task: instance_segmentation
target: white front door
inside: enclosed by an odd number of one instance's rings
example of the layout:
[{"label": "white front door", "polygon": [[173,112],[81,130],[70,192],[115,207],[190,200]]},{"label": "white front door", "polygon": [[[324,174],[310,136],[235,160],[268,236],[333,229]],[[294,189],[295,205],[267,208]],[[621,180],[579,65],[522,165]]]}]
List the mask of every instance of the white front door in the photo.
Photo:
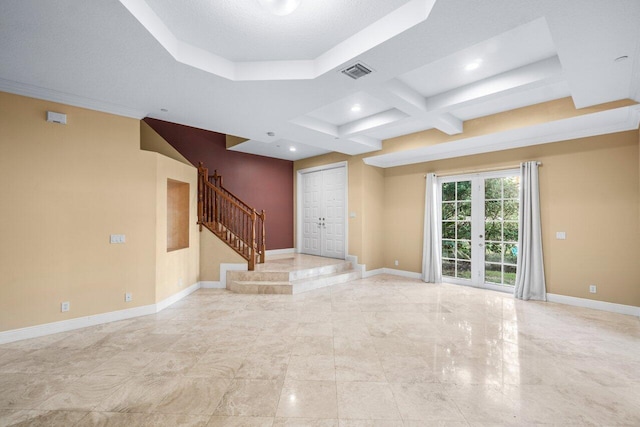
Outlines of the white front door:
[{"label": "white front door", "polygon": [[316,171],[302,174],[302,217],[303,221],[302,228],[302,252],[313,255],[345,259],[345,201],[346,169],[342,167],[328,169]]},{"label": "white front door", "polygon": [[303,229],[302,252],[313,255],[321,255],[322,251],[321,243],[322,217],[321,209],[322,199],[322,171],[308,173],[303,175],[303,187],[302,191],[303,203]]}]

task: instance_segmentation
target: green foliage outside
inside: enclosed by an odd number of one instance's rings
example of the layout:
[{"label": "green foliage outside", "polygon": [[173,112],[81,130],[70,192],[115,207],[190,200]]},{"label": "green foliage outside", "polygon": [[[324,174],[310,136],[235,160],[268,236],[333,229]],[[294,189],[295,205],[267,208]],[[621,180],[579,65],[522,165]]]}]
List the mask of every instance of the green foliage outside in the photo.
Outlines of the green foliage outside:
[{"label": "green foliage outside", "polygon": [[[485,262],[485,282],[510,284],[515,284],[515,265],[517,261],[518,224],[519,206],[518,195],[519,191],[519,177],[485,179]],[[471,181],[448,182],[442,185],[442,235],[443,275],[471,279]]]}]

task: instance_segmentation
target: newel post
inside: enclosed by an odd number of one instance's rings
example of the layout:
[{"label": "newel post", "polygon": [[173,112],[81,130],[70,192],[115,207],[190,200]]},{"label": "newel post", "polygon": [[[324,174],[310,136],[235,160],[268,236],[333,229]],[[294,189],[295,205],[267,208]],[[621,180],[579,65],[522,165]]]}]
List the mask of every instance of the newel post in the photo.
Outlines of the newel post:
[{"label": "newel post", "polygon": [[204,211],[203,204],[204,184],[204,180],[206,176],[206,170],[204,167],[202,162],[199,162],[198,171],[198,217],[199,231],[202,232],[203,215]]},{"label": "newel post", "polygon": [[265,262],[266,254],[266,225],[265,227],[266,219],[266,212],[262,209],[261,216],[261,240],[260,259],[260,263],[264,263]]},{"label": "newel post", "polygon": [[255,255],[256,245],[256,221],[257,215],[255,209],[252,209],[251,214],[251,230],[249,250],[248,270],[252,272],[255,268],[256,254]]}]

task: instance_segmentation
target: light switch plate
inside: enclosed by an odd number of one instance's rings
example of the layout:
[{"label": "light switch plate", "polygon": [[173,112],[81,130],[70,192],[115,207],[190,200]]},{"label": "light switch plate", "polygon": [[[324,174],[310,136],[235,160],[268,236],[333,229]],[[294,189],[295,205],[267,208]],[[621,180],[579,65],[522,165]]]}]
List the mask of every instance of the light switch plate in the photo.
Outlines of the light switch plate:
[{"label": "light switch plate", "polygon": [[566,232],[556,232],[556,239],[561,240],[565,240],[566,238]]},{"label": "light switch plate", "polygon": [[110,235],[110,243],[113,244],[124,244],[125,242],[125,235],[123,234],[114,234]]}]

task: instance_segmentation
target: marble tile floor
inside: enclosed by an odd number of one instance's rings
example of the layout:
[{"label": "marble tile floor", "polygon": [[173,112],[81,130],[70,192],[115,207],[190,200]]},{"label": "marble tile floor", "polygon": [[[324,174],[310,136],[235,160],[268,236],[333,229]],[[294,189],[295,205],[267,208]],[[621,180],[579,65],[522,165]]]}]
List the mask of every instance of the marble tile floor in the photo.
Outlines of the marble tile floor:
[{"label": "marble tile floor", "polygon": [[639,318],[556,304],[516,301],[508,294],[444,284],[439,286],[387,275],[382,275],[297,295],[241,295],[222,290],[202,289],[157,314],[0,346],[0,425],[51,426],[376,426],[590,426],[640,426],[640,322]]}]

